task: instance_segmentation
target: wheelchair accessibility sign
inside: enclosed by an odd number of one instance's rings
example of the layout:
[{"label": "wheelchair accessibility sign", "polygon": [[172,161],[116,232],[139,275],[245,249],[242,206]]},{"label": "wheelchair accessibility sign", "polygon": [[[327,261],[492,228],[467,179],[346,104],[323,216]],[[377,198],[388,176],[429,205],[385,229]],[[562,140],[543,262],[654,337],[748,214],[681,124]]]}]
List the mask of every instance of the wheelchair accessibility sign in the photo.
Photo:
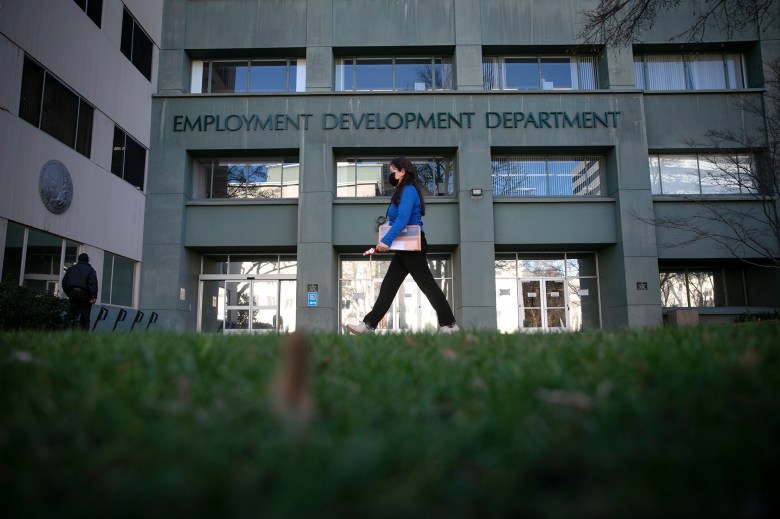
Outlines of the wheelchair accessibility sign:
[{"label": "wheelchair accessibility sign", "polygon": [[318,306],[318,292],[308,292],[308,306],[310,307],[314,307]]}]

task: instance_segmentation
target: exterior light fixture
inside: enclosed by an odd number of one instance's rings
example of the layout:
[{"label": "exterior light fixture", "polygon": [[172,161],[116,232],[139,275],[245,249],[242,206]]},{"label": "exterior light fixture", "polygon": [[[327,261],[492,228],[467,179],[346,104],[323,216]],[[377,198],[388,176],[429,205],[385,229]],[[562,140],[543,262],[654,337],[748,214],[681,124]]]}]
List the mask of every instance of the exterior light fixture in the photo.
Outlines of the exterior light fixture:
[{"label": "exterior light fixture", "polygon": [[472,188],[470,191],[472,199],[473,198],[478,198],[482,196],[483,192],[481,188]]}]

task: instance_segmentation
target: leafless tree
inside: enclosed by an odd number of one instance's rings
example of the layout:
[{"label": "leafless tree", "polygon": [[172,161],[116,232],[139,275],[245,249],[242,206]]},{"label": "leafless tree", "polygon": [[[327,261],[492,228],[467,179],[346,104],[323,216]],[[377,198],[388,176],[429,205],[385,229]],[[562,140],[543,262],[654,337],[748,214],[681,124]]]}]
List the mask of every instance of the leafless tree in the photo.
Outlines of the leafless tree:
[{"label": "leafless tree", "polygon": [[659,14],[678,12],[692,17],[693,21],[689,28],[672,37],[673,41],[701,42],[708,29],[716,29],[729,39],[744,29],[754,27],[762,31],[766,30],[780,22],[780,3],[776,0],[601,0],[596,8],[584,12],[584,25],[579,36],[587,43],[599,43],[623,46],[640,40],[642,33],[653,27]]}]

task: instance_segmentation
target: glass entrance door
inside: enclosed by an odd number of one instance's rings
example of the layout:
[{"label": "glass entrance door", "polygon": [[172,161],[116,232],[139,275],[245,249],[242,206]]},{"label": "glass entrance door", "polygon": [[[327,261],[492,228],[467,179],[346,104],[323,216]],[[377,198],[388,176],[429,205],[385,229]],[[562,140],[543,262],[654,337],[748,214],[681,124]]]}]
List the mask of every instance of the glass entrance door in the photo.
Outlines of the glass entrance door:
[{"label": "glass entrance door", "polygon": [[224,293],[225,303],[225,319],[224,334],[257,333],[276,331],[279,318],[278,314],[279,282],[270,280],[227,280]]},{"label": "glass entrance door", "polygon": [[524,279],[519,281],[521,298],[519,329],[529,331],[567,330],[566,295],[564,279]]}]

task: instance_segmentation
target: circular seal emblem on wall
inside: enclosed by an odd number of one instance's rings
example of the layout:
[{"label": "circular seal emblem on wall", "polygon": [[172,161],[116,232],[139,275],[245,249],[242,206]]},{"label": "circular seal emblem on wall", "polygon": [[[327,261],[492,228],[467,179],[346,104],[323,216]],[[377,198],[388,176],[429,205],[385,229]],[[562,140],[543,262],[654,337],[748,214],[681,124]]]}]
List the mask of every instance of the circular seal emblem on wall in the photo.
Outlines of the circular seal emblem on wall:
[{"label": "circular seal emblem on wall", "polygon": [[39,177],[39,192],[43,203],[49,211],[55,214],[60,214],[66,211],[69,207],[71,203],[73,195],[73,185],[70,174],[64,164],[56,160],[50,160],[42,167]]}]

